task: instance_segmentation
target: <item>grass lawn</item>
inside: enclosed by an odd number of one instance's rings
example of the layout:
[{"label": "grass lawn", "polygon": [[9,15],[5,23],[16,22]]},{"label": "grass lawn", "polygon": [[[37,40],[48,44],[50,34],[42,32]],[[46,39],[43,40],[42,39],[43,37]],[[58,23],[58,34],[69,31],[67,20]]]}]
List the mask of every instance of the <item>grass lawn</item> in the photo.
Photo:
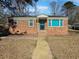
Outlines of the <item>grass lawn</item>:
[{"label": "grass lawn", "polygon": [[[52,54],[54,57],[53,59],[79,59],[79,32],[71,31],[70,30],[70,34],[67,36],[50,36],[45,38],[45,39],[48,43],[51,50]],[[31,56],[32,56],[32,52],[33,52],[36,46],[37,40],[31,40],[30,38],[30,40],[26,38],[27,39],[19,39],[17,40],[5,38],[6,39],[1,40],[0,43],[0,59],[32,59]]]},{"label": "grass lawn", "polygon": [[18,40],[13,40],[9,39],[5,40],[5,39],[1,41],[0,42],[0,59],[31,59],[32,52],[34,49],[36,45],[36,41],[34,40],[27,40],[29,39],[25,40],[26,39]]}]

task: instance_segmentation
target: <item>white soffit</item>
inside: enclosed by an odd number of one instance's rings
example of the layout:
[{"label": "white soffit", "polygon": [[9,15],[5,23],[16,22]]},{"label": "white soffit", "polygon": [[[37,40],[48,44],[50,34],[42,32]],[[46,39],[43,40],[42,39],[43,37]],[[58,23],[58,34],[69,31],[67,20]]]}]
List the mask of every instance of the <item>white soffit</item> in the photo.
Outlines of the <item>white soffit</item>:
[{"label": "white soffit", "polygon": [[39,15],[36,17],[49,17],[46,15]]}]

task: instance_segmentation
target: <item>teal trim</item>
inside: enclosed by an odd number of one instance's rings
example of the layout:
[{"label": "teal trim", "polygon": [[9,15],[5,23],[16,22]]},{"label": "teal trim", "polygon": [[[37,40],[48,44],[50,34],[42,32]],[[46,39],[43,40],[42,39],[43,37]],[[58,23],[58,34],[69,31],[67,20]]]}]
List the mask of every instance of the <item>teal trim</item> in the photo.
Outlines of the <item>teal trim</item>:
[{"label": "teal trim", "polygon": [[54,27],[63,26],[63,20],[61,19],[49,19],[48,22],[48,26]]},{"label": "teal trim", "polygon": [[59,26],[59,20],[55,19],[53,19],[52,22],[52,26]]},{"label": "teal trim", "polygon": [[51,26],[51,20],[48,20],[48,26]]},{"label": "teal trim", "polygon": [[63,20],[60,20],[60,26],[63,26]]}]

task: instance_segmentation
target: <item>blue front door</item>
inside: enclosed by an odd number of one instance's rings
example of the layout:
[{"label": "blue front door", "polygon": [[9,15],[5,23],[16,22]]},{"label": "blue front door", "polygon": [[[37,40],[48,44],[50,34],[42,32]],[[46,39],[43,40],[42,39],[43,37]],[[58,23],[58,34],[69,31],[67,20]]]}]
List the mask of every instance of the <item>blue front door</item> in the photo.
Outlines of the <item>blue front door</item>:
[{"label": "blue front door", "polygon": [[45,28],[45,21],[44,20],[40,20],[39,24],[40,22],[40,30],[44,30]]}]

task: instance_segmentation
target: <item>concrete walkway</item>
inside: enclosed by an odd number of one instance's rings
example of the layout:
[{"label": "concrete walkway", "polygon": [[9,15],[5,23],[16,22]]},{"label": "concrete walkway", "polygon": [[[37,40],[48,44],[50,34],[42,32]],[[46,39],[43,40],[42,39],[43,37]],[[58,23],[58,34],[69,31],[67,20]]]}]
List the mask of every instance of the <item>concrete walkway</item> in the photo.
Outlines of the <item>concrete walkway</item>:
[{"label": "concrete walkway", "polygon": [[32,58],[33,59],[52,59],[53,57],[51,53],[50,49],[47,42],[43,39],[45,38],[39,38],[37,41],[37,45],[33,53]]}]

